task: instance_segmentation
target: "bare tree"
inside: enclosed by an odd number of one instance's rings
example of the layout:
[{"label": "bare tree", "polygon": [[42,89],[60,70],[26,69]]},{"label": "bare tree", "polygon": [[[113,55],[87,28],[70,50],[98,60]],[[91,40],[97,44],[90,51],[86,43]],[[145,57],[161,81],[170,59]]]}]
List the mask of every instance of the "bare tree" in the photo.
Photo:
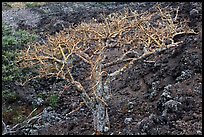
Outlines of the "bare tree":
[{"label": "bare tree", "polygon": [[[178,16],[179,8],[170,10],[163,8],[163,9],[156,5],[156,11],[151,13],[147,12],[139,14],[137,11],[127,10],[123,13],[115,13],[111,14],[107,17],[105,17],[103,22],[99,22],[96,20],[92,20],[87,23],[82,23],[75,27],[71,27],[60,33],[55,36],[48,36],[48,39],[47,43],[43,44],[36,43],[28,46],[28,48],[22,51],[18,59],[19,67],[31,67],[37,69],[38,75],[27,79],[25,83],[34,78],[51,77],[55,77],[62,78],[70,82],[81,95],[84,102],[90,109],[93,115],[94,130],[96,131],[96,134],[101,134],[109,130],[110,126],[108,114],[109,100],[111,97],[111,90],[109,86],[116,76],[124,71],[138,60],[142,60],[151,55],[179,45],[183,41],[174,42],[174,37],[178,35],[189,34],[197,34],[187,26],[185,20],[181,20]],[[83,61],[89,64],[91,67],[90,79],[92,80],[92,85],[89,86],[92,91],[92,94],[88,94],[83,85],[72,76],[71,70],[73,66],[73,59],[77,56]],[[131,47],[127,50],[123,50],[121,57],[111,62],[106,58],[107,49],[117,48],[124,49],[128,46]],[[105,69],[116,64],[123,64],[125,65],[114,72],[108,73]],[[137,50],[139,46],[143,46],[143,49],[139,54]],[[173,15],[172,11],[176,11]]]}]

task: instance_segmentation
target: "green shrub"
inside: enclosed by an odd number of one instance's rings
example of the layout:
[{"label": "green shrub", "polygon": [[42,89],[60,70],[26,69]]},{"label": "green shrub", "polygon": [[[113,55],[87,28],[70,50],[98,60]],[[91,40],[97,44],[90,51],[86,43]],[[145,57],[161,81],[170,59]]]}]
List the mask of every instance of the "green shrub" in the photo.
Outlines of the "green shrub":
[{"label": "green shrub", "polygon": [[37,7],[41,6],[45,4],[45,2],[28,2],[24,5],[28,8]]},{"label": "green shrub", "polygon": [[17,79],[19,79],[23,73],[22,74],[22,69],[18,68],[16,64],[16,60],[15,59],[18,54],[18,50],[23,48],[23,44],[24,45],[35,40],[36,39],[36,35],[31,34],[23,30],[16,31],[12,31],[12,30],[8,25],[4,24],[2,24],[2,86],[9,85]]}]

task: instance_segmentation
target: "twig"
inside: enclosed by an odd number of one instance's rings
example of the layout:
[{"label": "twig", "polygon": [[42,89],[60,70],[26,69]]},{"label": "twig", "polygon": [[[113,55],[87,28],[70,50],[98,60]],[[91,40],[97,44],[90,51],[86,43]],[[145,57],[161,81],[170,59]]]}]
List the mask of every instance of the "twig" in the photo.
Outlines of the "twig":
[{"label": "twig", "polygon": [[123,59],[128,55],[126,54],[133,53],[136,55],[140,54],[139,53],[133,50],[131,50],[122,55],[122,57],[116,60],[102,65],[102,68],[106,68],[117,64],[128,62],[132,60],[132,58]]},{"label": "twig", "polygon": [[7,125],[4,123],[3,118],[2,120],[3,128],[2,135],[4,135],[8,133]]},{"label": "twig", "polygon": [[27,120],[37,109],[36,107],[27,117]]},{"label": "twig", "polygon": [[179,5],[176,11],[176,15],[174,19],[174,21],[176,21],[178,16],[179,9]]},{"label": "twig", "polygon": [[67,114],[69,115],[77,111],[86,104],[83,102],[81,102],[79,107],[78,107]]}]

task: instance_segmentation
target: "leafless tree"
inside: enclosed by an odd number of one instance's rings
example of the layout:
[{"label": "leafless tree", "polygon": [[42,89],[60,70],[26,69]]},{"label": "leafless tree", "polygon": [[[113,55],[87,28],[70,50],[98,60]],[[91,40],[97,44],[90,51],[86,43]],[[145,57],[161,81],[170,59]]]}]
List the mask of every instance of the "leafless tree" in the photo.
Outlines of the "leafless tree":
[{"label": "leafless tree", "polygon": [[[104,17],[104,21],[99,23],[98,21],[94,19],[87,23],[82,23],[75,27],[71,27],[60,33],[55,36],[48,36],[48,41],[44,44],[40,44],[38,43],[30,45],[26,49],[22,51],[18,59],[19,67],[32,67],[36,69],[39,75],[28,78],[24,84],[34,78],[51,77],[57,77],[62,78],[70,82],[81,95],[84,102],[90,109],[93,115],[94,130],[96,131],[96,134],[101,134],[109,130],[110,126],[108,113],[109,101],[111,97],[111,93],[110,84],[118,74],[123,72],[134,64],[137,60],[143,60],[151,55],[179,45],[183,41],[174,42],[173,38],[178,35],[187,34],[196,34],[193,30],[188,27],[186,21],[178,18],[179,8],[175,9],[161,8],[157,5],[155,7],[156,11],[151,13],[148,12],[142,13],[128,9],[123,13],[115,13],[111,14],[107,17]],[[73,64],[72,60],[76,55],[83,61],[87,63],[91,66],[91,72],[89,77],[92,81],[90,88],[92,90],[92,94],[88,94],[83,85],[72,76],[71,71]],[[106,58],[106,53],[108,49],[115,48],[125,49],[128,44],[132,47],[126,51],[124,50],[122,56],[110,63]],[[122,63],[125,65],[112,73],[108,73],[105,68]],[[137,51],[138,45],[143,45],[143,49],[140,54]],[[128,56],[132,53],[132,57]]]}]

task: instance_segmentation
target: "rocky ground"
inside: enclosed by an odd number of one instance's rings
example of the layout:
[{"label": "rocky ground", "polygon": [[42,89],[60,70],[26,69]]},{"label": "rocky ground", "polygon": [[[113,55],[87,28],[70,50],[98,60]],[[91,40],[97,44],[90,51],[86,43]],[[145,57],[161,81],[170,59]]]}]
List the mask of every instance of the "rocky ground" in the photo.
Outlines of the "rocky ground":
[{"label": "rocky ground", "polygon": [[[168,3],[164,2],[160,6],[179,7],[180,15],[184,18],[189,18],[189,26],[196,31],[199,35],[182,35],[175,38],[175,41],[181,40],[185,41],[181,46],[169,49],[153,56],[148,57],[148,60],[152,60],[155,62],[147,62],[143,61],[135,62],[133,66],[123,73],[119,75],[111,84],[112,98],[110,102],[109,113],[111,126],[109,131],[104,134],[112,135],[114,134],[119,135],[202,135],[202,4],[198,2],[174,3]],[[4,122],[11,127],[17,123],[13,122],[11,118],[14,114],[4,112],[10,106],[24,112],[24,115],[28,116],[32,110],[33,105],[37,106],[36,115],[40,113],[40,118],[33,119],[27,125],[25,124],[20,128],[14,134],[63,135],[70,135],[74,134],[81,135],[89,135],[94,133],[92,121],[92,115],[89,109],[85,106],[83,106],[73,113],[68,113],[77,108],[82,100],[77,92],[71,88],[65,92],[60,96],[56,107],[52,107],[47,103],[48,101],[42,97],[47,94],[57,94],[64,89],[65,84],[62,80],[48,79],[47,80],[35,81],[24,87],[17,84],[11,87],[21,98],[18,102],[3,105],[3,114]],[[93,2],[79,3],[64,2],[60,3],[48,3],[42,6],[38,7],[16,9],[10,8],[3,8],[2,17],[2,21],[10,25],[15,29],[21,29],[36,33],[41,41],[46,33],[53,34],[71,25],[76,25],[83,21],[87,21],[93,18],[100,20],[100,13],[107,15],[113,12],[117,12],[129,8],[143,12],[148,10],[151,11],[156,2],[126,3],[115,2],[107,3],[101,3]],[[76,78],[83,84],[87,84],[83,80],[86,76],[87,66],[81,62],[76,65]],[[116,51],[112,50],[107,54],[117,56]],[[112,71],[115,67],[111,67],[108,71]],[[110,56],[110,60],[114,58],[114,56]],[[41,96],[38,96],[41,92]]]}]

